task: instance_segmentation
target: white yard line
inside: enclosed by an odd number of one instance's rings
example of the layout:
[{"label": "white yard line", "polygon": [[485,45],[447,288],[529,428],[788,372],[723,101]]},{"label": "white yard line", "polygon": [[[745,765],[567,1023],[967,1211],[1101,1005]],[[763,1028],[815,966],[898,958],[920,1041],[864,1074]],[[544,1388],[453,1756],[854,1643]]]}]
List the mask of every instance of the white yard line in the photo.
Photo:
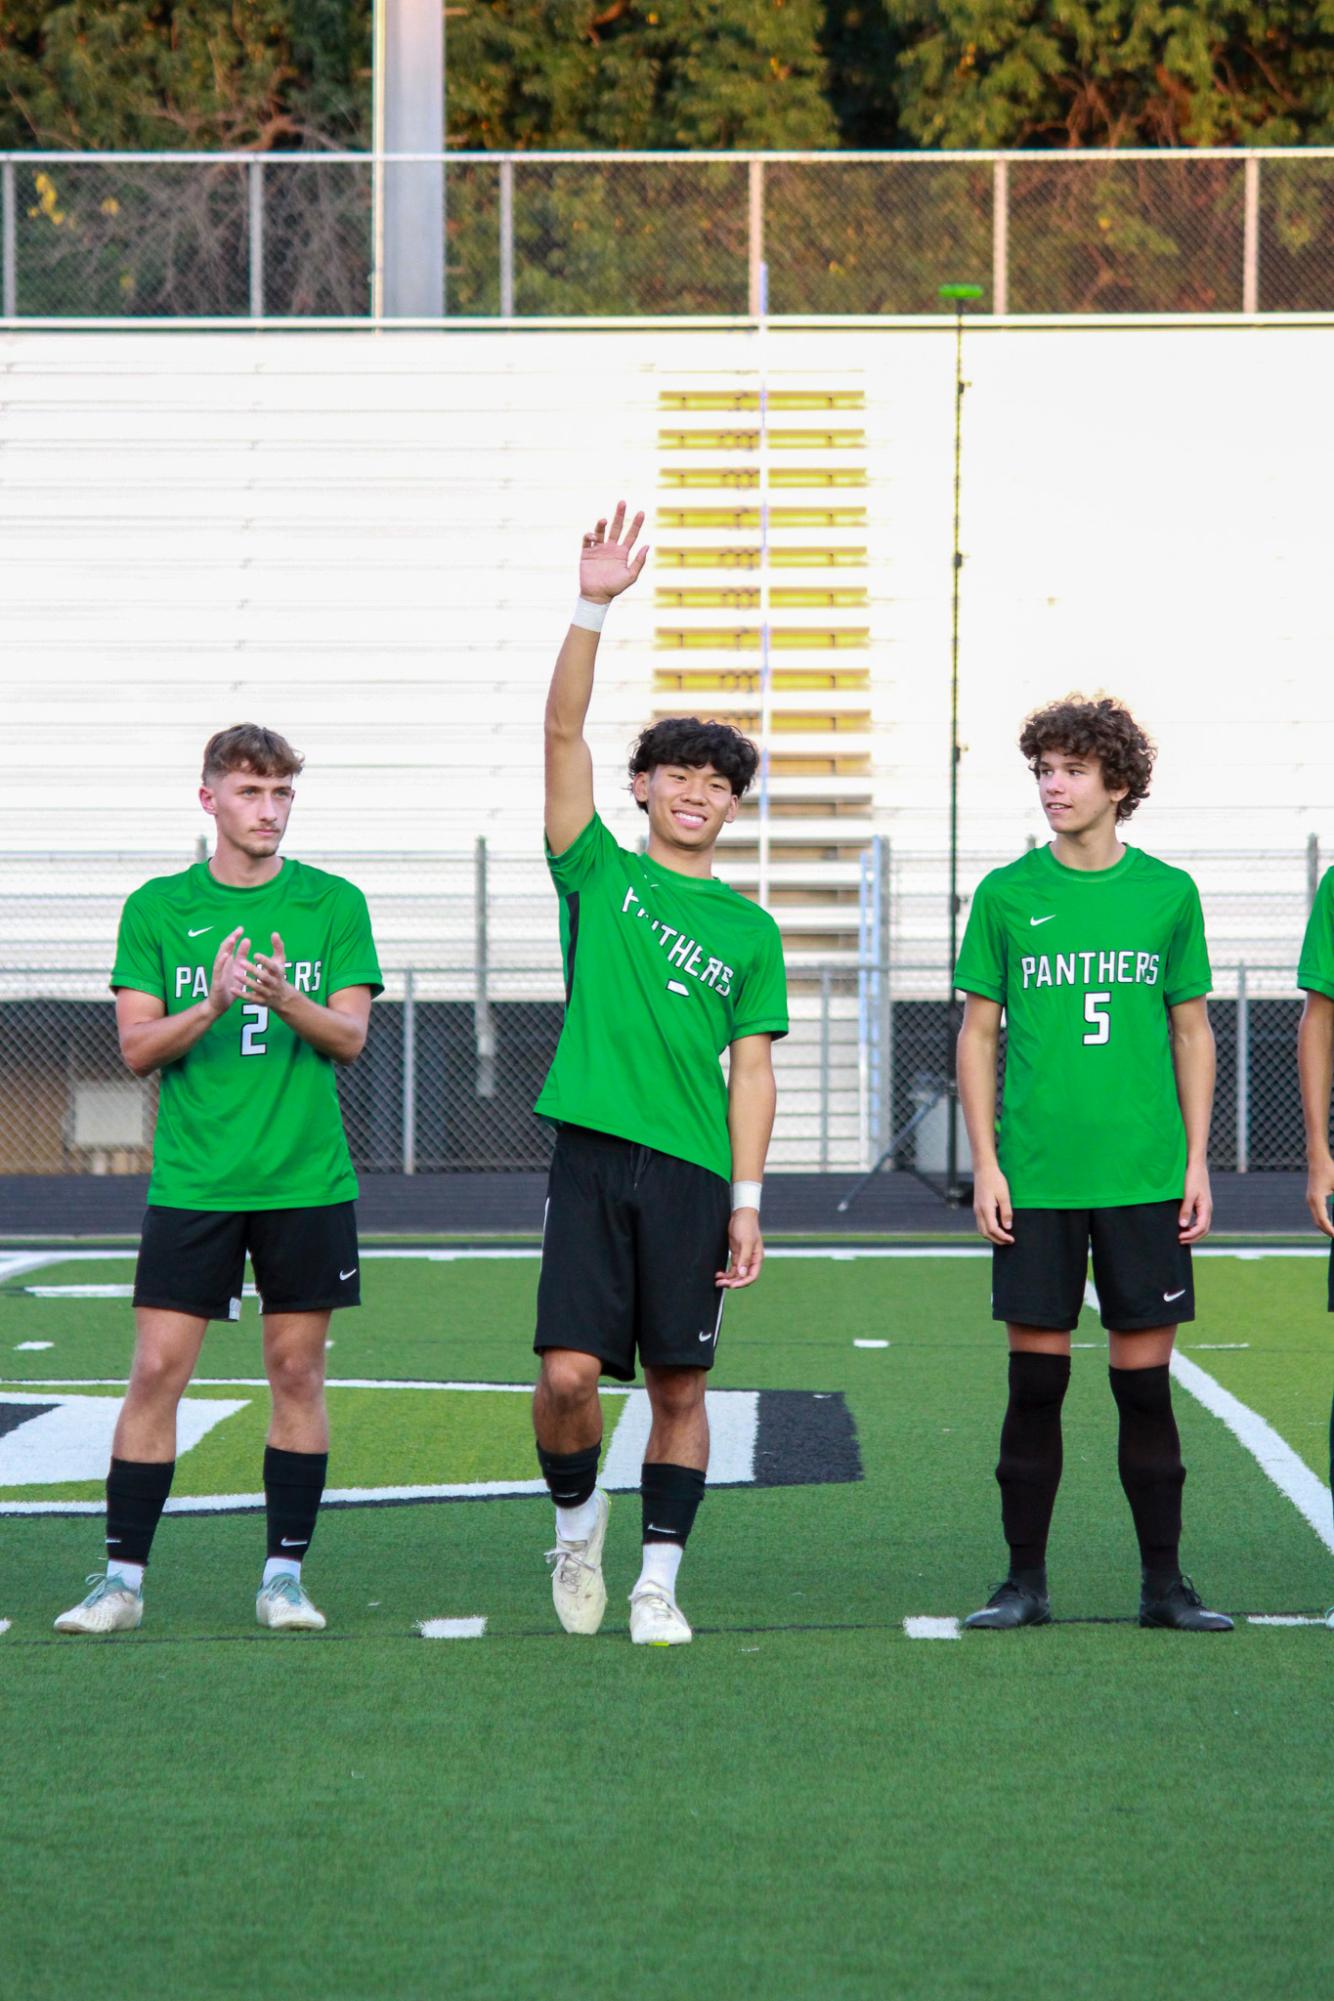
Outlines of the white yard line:
[{"label": "white yard line", "polygon": [[1179,1352],[1172,1356],[1171,1376],[1229,1429],[1283,1494],[1292,1502],[1327,1549],[1334,1553],[1334,1524],[1331,1520],[1331,1498],[1329,1489],[1267,1421],[1236,1398],[1195,1362]]},{"label": "white yard line", "polygon": [[480,1638],[486,1633],[487,1621],[485,1616],[472,1617],[427,1619],[417,1622],[417,1630],[421,1637],[428,1639],[461,1639]]}]

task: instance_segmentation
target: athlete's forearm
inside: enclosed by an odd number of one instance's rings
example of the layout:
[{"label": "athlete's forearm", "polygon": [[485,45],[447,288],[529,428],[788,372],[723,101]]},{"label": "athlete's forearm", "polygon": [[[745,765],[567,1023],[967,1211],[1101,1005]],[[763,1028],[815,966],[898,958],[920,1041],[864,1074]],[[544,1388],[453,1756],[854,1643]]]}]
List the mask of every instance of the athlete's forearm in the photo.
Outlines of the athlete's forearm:
[{"label": "athlete's forearm", "polygon": [[729,1081],[728,1106],[728,1125],[731,1147],[733,1180],[762,1181],[776,1110],[776,1083],[771,1063],[738,1065],[734,1059]]},{"label": "athlete's forearm", "polygon": [[206,1001],[200,1001],[190,1008],[175,1014],[135,1023],[122,1029],[120,1035],[121,1055],[127,1066],[136,1076],[143,1077],[180,1059],[203,1038],[218,1017]]},{"label": "athlete's forearm", "polygon": [[995,1138],[997,1035],[965,1022],[957,1042],[957,1071],[958,1091],[975,1168],[990,1170],[999,1166]]},{"label": "athlete's forearm", "polygon": [[1206,1015],[1202,1020],[1180,1021],[1174,1016],[1172,1022],[1172,1055],[1178,1100],[1186,1133],[1188,1162],[1197,1165],[1206,1162],[1214,1096],[1216,1060],[1214,1035]]},{"label": "athlete's forearm", "polygon": [[571,624],[559,651],[549,687],[545,713],[545,729],[547,737],[559,743],[573,743],[581,740],[592,695],[599,633]]},{"label": "athlete's forearm", "polygon": [[367,1025],[360,1017],[345,1013],[331,1005],[319,1005],[301,993],[295,993],[289,1001],[276,1011],[292,1030],[320,1053],[341,1064],[350,1064],[360,1054],[366,1039]]},{"label": "athlete's forearm", "polygon": [[1298,1029],[1298,1065],[1308,1165],[1324,1164],[1330,1158],[1329,1129],[1331,1090],[1334,1085],[1334,1002],[1324,995],[1308,994]]}]

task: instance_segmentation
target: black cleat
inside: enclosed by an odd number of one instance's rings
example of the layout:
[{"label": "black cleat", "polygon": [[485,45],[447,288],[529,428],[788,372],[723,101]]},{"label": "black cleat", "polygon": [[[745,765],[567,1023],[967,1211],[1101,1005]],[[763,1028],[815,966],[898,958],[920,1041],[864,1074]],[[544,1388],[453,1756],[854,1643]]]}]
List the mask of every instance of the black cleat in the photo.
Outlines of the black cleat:
[{"label": "black cleat", "polygon": [[1146,1575],[1143,1583],[1138,1622],[1141,1627],[1164,1628],[1200,1632],[1220,1632],[1233,1630],[1233,1620],[1225,1614],[1207,1609],[1189,1577],[1181,1574],[1174,1579],[1151,1579]]},{"label": "black cleat", "polygon": [[1010,1630],[1029,1625],[1044,1625],[1051,1622],[1050,1600],[1046,1590],[1019,1581],[1011,1577],[1003,1581],[993,1593],[986,1606],[968,1616],[963,1623],[966,1630]]}]

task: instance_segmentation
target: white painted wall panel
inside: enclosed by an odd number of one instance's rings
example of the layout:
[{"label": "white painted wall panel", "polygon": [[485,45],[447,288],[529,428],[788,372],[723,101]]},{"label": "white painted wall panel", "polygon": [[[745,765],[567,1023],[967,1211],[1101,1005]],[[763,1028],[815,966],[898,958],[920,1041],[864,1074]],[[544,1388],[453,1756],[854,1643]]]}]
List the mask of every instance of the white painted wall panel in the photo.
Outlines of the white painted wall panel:
[{"label": "white painted wall panel", "polygon": [[[657,327],[641,331],[8,333],[0,337],[0,850],[104,846],[189,852],[200,823],[193,792],[199,746],[217,726],[252,715],[288,732],[307,756],[293,849],[464,849],[481,830],[500,848],[538,850],[541,691],[571,600],[579,528],[613,500],[658,492],[659,389],[716,386],[755,366],[754,335]],[[1025,709],[1072,686],[1115,689],[1135,706],[1162,745],[1158,781],[1134,832],[1149,847],[1299,847],[1310,829],[1334,839],[1328,501],[1330,330],[1320,325],[1228,326],[973,328],[967,335],[962,688],[964,844],[977,854],[1016,849],[1039,825],[1013,741]],[[773,381],[866,385],[875,820],[901,848],[936,849],[945,843],[952,341],[948,328],[880,327],[769,332]],[[601,798],[623,838],[640,826],[620,787],[624,747],[651,707],[653,604],[644,590],[609,620],[592,729]]]}]

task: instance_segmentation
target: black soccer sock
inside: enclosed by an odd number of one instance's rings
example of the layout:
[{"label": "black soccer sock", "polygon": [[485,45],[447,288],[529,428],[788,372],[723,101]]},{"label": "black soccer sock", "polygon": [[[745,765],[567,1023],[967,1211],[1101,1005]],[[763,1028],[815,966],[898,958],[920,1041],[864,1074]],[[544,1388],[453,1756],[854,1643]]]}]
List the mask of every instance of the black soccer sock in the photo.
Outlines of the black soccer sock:
[{"label": "black soccer sock", "polygon": [[112,1457],[106,1483],[106,1549],[109,1564],[119,1559],[140,1565],[147,1565],[154,1535],[172,1484],[176,1462],[138,1462]]},{"label": "black soccer sock", "polygon": [[1009,1356],[1009,1400],[1002,1428],[996,1477],[1001,1489],[1003,1530],[1010,1549],[1011,1575],[1043,1571],[1051,1517],[1063,1467],[1061,1411],[1070,1376],[1069,1356],[1017,1350]]},{"label": "black soccer sock", "polygon": [[644,1463],[641,1480],[643,1543],[665,1542],[686,1545],[696,1514],[705,1492],[706,1476],[703,1470],[667,1463]]},{"label": "black soccer sock", "polygon": [[263,1473],[267,1521],[267,1556],[301,1562],[307,1553],[313,1535],[327,1473],[328,1453],[301,1453],[265,1445]]},{"label": "black soccer sock", "polygon": [[1164,1581],[1178,1576],[1183,1484],[1186,1476],[1172,1407],[1169,1364],[1136,1370],[1109,1368],[1109,1380],[1119,1411],[1118,1469],[1131,1508],[1145,1572]]},{"label": "black soccer sock", "polygon": [[536,1448],[541,1470],[554,1502],[559,1508],[570,1509],[580,1506],[592,1496],[595,1487],[601,1448],[600,1442],[571,1454],[550,1453],[539,1442]]}]

